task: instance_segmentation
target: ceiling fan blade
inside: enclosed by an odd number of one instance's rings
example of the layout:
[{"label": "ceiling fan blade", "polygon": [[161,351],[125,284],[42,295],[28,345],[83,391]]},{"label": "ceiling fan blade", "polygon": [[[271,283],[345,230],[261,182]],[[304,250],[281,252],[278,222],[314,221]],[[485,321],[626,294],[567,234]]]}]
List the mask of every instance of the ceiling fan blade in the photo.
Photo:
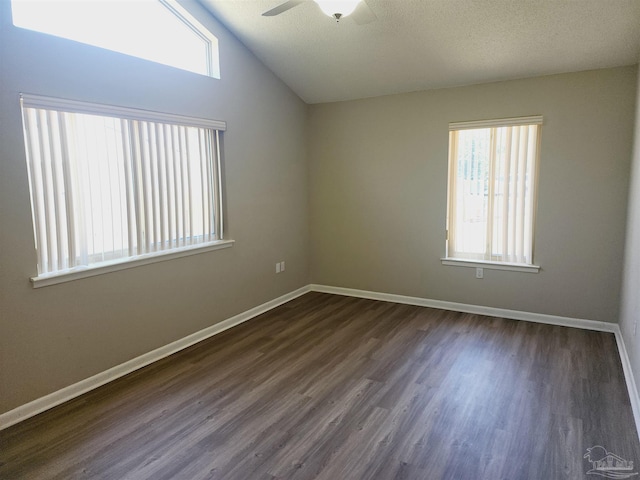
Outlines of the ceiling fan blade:
[{"label": "ceiling fan blade", "polygon": [[307,0],[289,0],[276,7],[263,13],[262,16],[275,16],[280,14],[306,1]]},{"label": "ceiling fan blade", "polygon": [[362,0],[351,15],[348,15],[352,18],[356,24],[361,25],[367,24],[377,20],[377,16],[375,14],[367,4],[366,1]]}]

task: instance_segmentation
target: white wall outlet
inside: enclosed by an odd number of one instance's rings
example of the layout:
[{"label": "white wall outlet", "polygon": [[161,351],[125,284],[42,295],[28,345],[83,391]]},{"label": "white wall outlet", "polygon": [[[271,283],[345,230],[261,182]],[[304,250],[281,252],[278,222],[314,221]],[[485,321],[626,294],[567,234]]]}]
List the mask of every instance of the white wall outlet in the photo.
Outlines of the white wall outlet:
[{"label": "white wall outlet", "polygon": [[482,279],[484,275],[483,270],[483,268],[477,266],[475,276],[478,279]]},{"label": "white wall outlet", "polygon": [[279,261],[277,264],[276,262],[276,269],[275,267],[276,273],[280,273],[281,271],[281,265]]}]

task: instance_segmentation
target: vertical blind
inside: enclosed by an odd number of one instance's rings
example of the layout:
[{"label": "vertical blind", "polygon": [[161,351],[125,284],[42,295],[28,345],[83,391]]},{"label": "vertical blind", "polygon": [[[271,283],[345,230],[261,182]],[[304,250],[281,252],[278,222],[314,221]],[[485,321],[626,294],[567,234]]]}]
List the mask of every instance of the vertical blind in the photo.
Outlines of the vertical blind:
[{"label": "vertical blind", "polygon": [[448,242],[448,257],[527,264],[533,264],[533,234],[535,207],[535,193],[539,137],[542,119],[538,117],[528,117],[524,119],[510,119],[503,121],[488,122],[491,126],[483,128],[483,122],[450,125],[450,159]]},{"label": "vertical blind", "polygon": [[220,131],[224,129],[224,123],[114,107],[22,95],[23,120],[39,275],[135,257],[149,253],[182,248],[222,239],[221,186],[219,164]]}]

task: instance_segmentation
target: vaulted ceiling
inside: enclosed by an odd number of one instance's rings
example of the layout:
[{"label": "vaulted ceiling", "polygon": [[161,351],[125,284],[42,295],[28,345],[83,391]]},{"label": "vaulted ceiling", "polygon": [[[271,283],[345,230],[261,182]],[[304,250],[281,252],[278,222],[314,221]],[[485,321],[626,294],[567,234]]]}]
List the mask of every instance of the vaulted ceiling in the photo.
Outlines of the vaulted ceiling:
[{"label": "vaulted ceiling", "polygon": [[640,0],[366,0],[378,20],[359,26],[349,16],[338,22],[323,14],[313,0],[307,0],[278,16],[264,17],[262,13],[280,4],[284,0],[199,0],[214,15],[307,103],[317,103],[550,74],[635,64],[640,57]]}]

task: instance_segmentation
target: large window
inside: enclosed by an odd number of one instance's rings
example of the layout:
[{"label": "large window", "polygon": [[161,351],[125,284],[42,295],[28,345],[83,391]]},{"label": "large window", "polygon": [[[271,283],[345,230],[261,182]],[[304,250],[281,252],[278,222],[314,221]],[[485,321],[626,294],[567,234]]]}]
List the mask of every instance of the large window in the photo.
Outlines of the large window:
[{"label": "large window", "polygon": [[220,132],[226,128],[223,122],[27,95],[21,96],[38,270],[34,283],[52,276],[77,272],[88,267],[111,266],[138,259],[219,246],[222,242],[222,185],[220,173]]},{"label": "large window", "polygon": [[38,0],[11,0],[13,22],[16,26],[81,42],[220,79],[217,38],[174,0],[76,0],[72,1]]},{"label": "large window", "polygon": [[447,233],[447,259],[463,260],[525,265],[533,265],[533,235],[535,212],[537,166],[542,116],[487,121],[452,123],[449,129],[449,183]]}]

